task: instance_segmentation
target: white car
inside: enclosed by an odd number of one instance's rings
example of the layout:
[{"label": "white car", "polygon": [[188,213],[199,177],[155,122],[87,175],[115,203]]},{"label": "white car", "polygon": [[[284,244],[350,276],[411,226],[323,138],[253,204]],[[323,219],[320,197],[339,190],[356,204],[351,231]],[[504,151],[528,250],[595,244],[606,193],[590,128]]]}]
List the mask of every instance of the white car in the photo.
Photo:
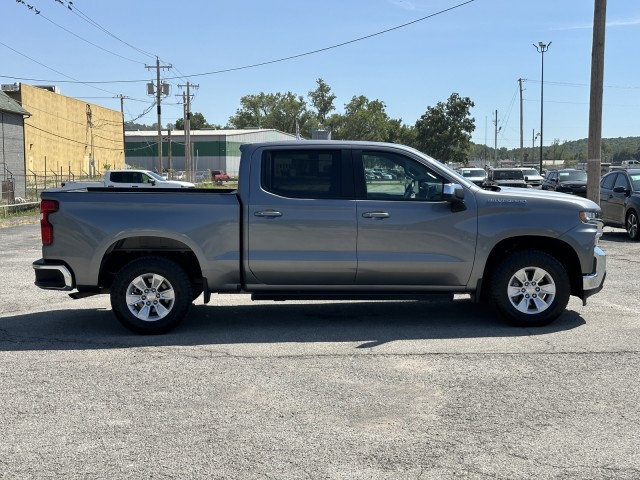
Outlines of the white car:
[{"label": "white car", "polygon": [[476,184],[476,185],[483,186],[487,178],[487,173],[484,169],[475,167],[463,167],[458,170],[460,174],[468,180]]},{"label": "white car", "polygon": [[534,188],[540,188],[544,179],[540,174],[536,168],[530,167],[520,167],[519,169],[523,171],[523,175],[525,176],[525,180],[530,187]]}]

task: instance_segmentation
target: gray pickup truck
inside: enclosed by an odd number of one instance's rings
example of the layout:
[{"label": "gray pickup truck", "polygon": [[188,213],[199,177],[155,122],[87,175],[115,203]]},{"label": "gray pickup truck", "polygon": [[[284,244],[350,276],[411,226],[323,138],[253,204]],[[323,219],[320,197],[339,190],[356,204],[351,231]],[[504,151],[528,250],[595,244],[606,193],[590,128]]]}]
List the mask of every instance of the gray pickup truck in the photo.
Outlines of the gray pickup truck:
[{"label": "gray pickup truck", "polygon": [[137,333],[166,333],[184,319],[194,299],[202,295],[206,304],[212,293],[251,293],[254,300],[320,299],[325,300],[380,299],[423,300],[435,295],[453,298],[454,294],[470,294],[473,301],[489,304],[518,326],[536,326],[550,323],[565,310],[570,294],[585,300],[602,289],[606,270],[606,256],[596,244],[603,231],[598,205],[586,199],[553,192],[516,188],[482,189],[439,162],[414,149],[394,144],[332,141],[291,141],[243,145],[237,190],[169,189],[158,191],[104,188],[69,191],[50,189],[41,194],[43,258],[34,262],[35,283],[39,288],[72,291],[73,299],[109,292],[113,311],[122,324]]}]

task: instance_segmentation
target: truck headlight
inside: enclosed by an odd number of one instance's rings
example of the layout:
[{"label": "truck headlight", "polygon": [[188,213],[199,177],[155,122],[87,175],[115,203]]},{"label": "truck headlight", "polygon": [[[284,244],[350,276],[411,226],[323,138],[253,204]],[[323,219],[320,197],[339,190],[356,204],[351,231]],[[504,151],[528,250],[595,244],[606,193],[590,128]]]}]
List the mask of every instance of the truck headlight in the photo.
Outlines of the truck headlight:
[{"label": "truck headlight", "polygon": [[599,220],[600,214],[600,212],[596,211],[580,211],[579,214],[580,220],[584,223],[591,223],[595,221]]}]

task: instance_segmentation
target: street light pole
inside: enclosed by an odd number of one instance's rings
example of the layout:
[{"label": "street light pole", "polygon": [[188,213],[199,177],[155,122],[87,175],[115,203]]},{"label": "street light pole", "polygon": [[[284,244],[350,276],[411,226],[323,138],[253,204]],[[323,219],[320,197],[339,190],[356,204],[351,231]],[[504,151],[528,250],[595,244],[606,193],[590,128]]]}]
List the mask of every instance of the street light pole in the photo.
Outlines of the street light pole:
[{"label": "street light pole", "polygon": [[543,116],[544,94],[544,54],[548,49],[552,42],[547,43],[539,42],[538,45],[533,44],[536,49],[541,55],[541,98],[540,139],[540,173],[543,169]]}]

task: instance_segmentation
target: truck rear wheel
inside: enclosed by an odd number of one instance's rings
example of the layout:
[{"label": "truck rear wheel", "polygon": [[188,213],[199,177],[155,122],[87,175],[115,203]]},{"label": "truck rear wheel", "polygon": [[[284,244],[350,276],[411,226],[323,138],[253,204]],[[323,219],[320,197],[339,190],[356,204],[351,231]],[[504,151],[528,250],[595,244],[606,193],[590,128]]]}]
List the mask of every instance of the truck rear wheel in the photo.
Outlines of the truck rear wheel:
[{"label": "truck rear wheel", "polygon": [[532,327],[545,325],[552,322],[565,310],[568,303],[570,292],[570,282],[567,272],[560,262],[551,255],[538,251],[519,251],[511,254],[502,261],[497,267],[492,278],[490,295],[493,304],[501,314],[514,324],[525,327]]},{"label": "truck rear wheel", "polygon": [[193,294],[190,281],[185,271],[173,261],[160,257],[145,257],[133,261],[126,265],[115,278],[112,285],[110,298],[113,311],[120,322],[126,327],[134,332],[142,334],[160,334],[168,332],[177,326],[185,317],[191,304]]}]

